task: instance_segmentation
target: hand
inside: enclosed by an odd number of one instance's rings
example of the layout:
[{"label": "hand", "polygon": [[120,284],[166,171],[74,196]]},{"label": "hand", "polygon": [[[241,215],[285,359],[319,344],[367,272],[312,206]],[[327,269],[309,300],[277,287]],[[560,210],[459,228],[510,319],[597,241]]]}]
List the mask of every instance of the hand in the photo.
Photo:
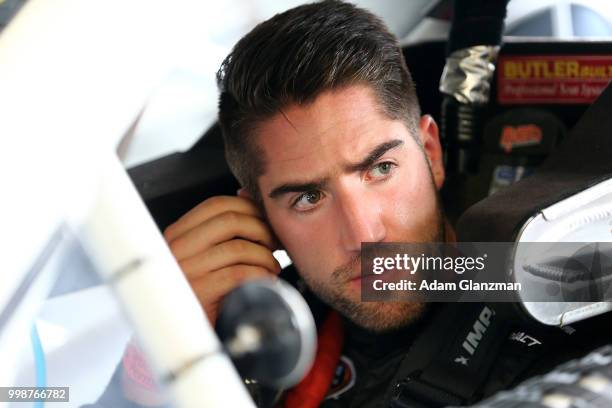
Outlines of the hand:
[{"label": "hand", "polygon": [[261,212],[251,200],[244,197],[218,196],[207,199],[187,213],[164,231],[164,236],[168,243],[172,252],[186,276],[199,301],[206,313],[210,322],[214,325],[217,317],[219,304],[227,293],[248,280],[276,277],[282,268],[271,253],[278,247],[271,228],[267,225]]}]

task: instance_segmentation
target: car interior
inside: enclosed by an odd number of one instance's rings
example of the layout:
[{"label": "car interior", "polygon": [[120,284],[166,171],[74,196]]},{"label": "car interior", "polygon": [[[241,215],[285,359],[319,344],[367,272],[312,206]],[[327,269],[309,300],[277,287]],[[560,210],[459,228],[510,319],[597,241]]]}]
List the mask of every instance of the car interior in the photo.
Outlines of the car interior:
[{"label": "car interior", "polygon": [[[456,228],[459,242],[600,242],[589,254],[605,260],[597,279],[612,287],[612,254],[612,197],[612,5],[594,0],[489,1],[484,8],[477,0],[424,0],[411,2],[393,1],[360,1],[355,3],[377,12],[393,26],[415,84],[422,114],[431,115],[439,125],[447,178],[440,194],[445,214]],[[131,311],[108,286],[116,290],[122,277],[110,279],[100,276],[88,248],[76,240],[67,246],[60,280],[51,284],[39,308],[30,310],[34,323],[30,343],[23,346],[13,385],[42,384],[40,372],[49,372],[49,384],[72,384],[72,407],[94,402],[105,389],[132,336],[142,327],[126,317]],[[591,297],[540,304],[524,298],[497,308],[506,318],[560,328],[586,322],[594,333],[609,332],[608,340],[600,349],[587,351],[547,374],[472,406],[485,407],[612,407],[612,331],[601,318],[612,312],[612,289]],[[126,136],[115,149],[130,180],[159,233],[205,199],[220,195],[236,195],[240,186],[226,162],[221,126],[213,119],[209,126],[201,119],[196,139],[185,149],[176,148],[168,139],[164,154],[143,154],[139,160],[125,160],[135,143]],[[307,365],[294,349],[283,349],[280,355],[265,351],[246,362],[228,352],[235,330],[249,310],[260,308],[262,314],[277,314],[285,326],[264,328],[291,338],[293,346],[311,342],[300,330],[311,330],[309,320],[303,317],[305,303],[291,285],[279,287],[262,285],[237,290],[211,338],[221,338],[222,348],[242,376],[269,378],[281,388],[296,381],[297,372]],[[254,1],[247,3],[255,17],[243,16],[241,35],[269,15],[304,2],[283,6]],[[537,275],[512,264],[516,280],[542,279],[542,285],[571,283],[572,277],[552,273]],[[0,35],[25,4],[28,0],[0,0]],[[0,351],[17,303],[13,294],[0,307]],[[135,138],[147,117],[147,106],[143,107],[129,132]],[[24,279],[16,293],[34,290],[31,282]],[[415,378],[413,392],[431,398]],[[216,106],[217,91],[205,95],[210,106]],[[88,370],[76,355],[92,355]],[[447,399],[431,399],[431,406],[446,406]],[[190,399],[179,397],[176,406],[190,406]],[[245,5],[237,0],[224,7],[237,9]],[[287,254],[282,254],[283,268],[291,264]],[[276,363],[287,361],[280,376]],[[474,51],[466,56],[456,52],[466,48]],[[394,14],[407,14],[405,19],[394,20]],[[44,263],[55,266],[50,256]],[[403,407],[400,395],[396,407]]]}]

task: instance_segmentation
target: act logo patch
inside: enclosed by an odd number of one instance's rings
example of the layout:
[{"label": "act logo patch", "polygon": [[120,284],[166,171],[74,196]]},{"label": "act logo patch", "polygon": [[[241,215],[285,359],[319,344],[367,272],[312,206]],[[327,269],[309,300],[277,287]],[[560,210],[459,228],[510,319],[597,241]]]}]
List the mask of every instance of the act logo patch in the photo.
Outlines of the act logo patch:
[{"label": "act logo patch", "polygon": [[540,345],[543,343],[542,342],[531,336],[523,332],[513,332],[510,336],[510,340],[516,341],[520,343],[525,344],[529,347],[536,345]]},{"label": "act logo patch", "polygon": [[356,371],[353,363],[347,356],[341,356],[339,361],[329,390],[326,398],[337,398],[344,393],[351,389],[355,385],[356,377]]}]

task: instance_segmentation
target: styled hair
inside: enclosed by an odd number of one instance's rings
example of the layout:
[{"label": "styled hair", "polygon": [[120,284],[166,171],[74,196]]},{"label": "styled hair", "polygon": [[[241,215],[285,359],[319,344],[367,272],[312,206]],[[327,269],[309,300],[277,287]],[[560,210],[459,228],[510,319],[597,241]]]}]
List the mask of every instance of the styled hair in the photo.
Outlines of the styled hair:
[{"label": "styled hair", "polygon": [[238,42],[223,62],[217,74],[217,81],[220,89],[219,108],[219,120],[223,135],[227,161],[233,174],[253,197],[260,199],[257,178],[266,170],[261,151],[251,137],[259,123],[273,116],[289,105],[311,103],[322,92],[353,85],[367,85],[374,91],[382,113],[392,120],[403,120],[412,134],[416,135],[420,111],[412,79],[397,40],[380,19],[368,11],[340,1],[331,0],[299,6],[281,13],[258,25]]}]

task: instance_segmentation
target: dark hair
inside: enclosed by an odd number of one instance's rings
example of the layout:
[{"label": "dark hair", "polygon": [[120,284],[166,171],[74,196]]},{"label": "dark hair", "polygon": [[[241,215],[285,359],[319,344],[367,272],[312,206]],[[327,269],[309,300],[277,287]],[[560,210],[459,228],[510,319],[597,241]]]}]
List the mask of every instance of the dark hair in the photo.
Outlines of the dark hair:
[{"label": "dark hair", "polygon": [[261,121],[271,117],[289,104],[306,104],[312,102],[321,92],[353,84],[368,84],[375,92],[384,114],[393,120],[402,119],[415,136],[420,111],[412,80],[396,38],[378,17],[367,11],[339,1],[324,1],[297,7],[277,15],[258,25],[238,42],[222,64],[217,74],[217,80],[221,92],[219,102],[219,120],[225,143],[226,157],[230,168],[241,184],[256,198],[260,198],[256,179],[265,171],[261,152],[249,136]]}]

